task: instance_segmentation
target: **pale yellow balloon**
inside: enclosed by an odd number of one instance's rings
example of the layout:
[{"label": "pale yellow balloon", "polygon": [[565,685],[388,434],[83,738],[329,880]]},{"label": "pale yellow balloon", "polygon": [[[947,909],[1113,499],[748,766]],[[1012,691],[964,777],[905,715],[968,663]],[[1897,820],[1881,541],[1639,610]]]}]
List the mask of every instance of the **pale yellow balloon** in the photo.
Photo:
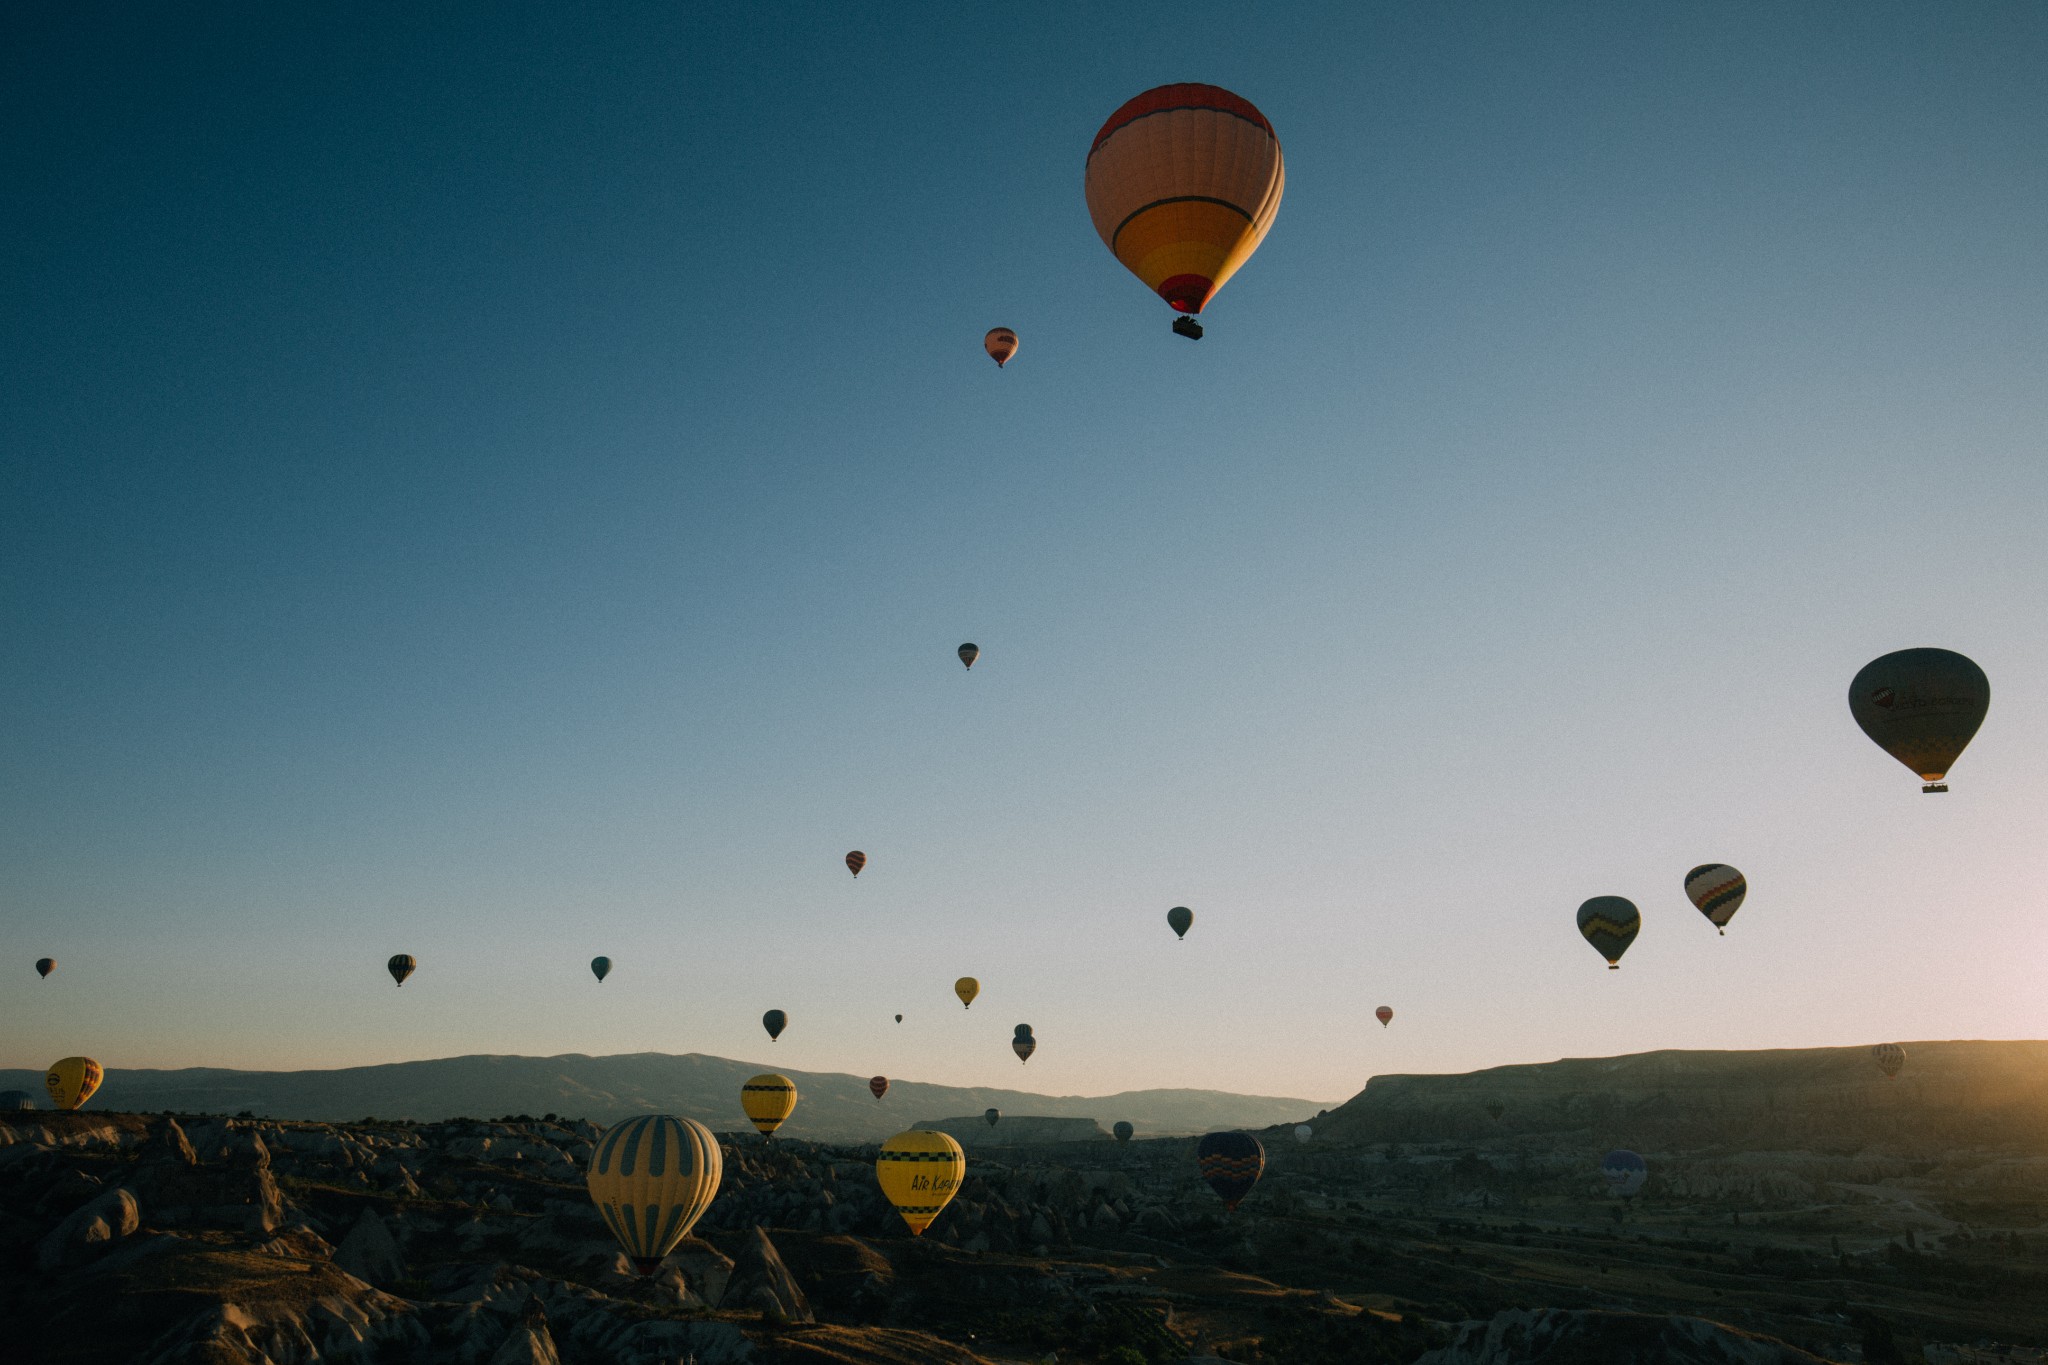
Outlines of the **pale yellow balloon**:
[{"label": "pale yellow balloon", "polygon": [[51,1066],[46,1075],[46,1088],[58,1109],[69,1111],[78,1109],[95,1093],[102,1083],[105,1071],[96,1060],[81,1055],[62,1059]]},{"label": "pale yellow balloon", "polygon": [[953,1198],[964,1174],[965,1156],[960,1144],[944,1132],[910,1129],[883,1142],[876,1167],[880,1188],[916,1236],[922,1233]]},{"label": "pale yellow balloon", "polygon": [[971,1008],[972,1001],[979,995],[980,987],[978,981],[972,977],[963,976],[956,981],[954,988],[955,994],[963,1002],[963,1008]]},{"label": "pale yellow balloon", "polygon": [[722,1156],[716,1139],[707,1127],[692,1119],[665,1115],[644,1115],[627,1120],[605,1131],[594,1149],[586,1184],[601,1216],[642,1275],[651,1275],[664,1257],[678,1245],[715,1198],[722,1175]]}]

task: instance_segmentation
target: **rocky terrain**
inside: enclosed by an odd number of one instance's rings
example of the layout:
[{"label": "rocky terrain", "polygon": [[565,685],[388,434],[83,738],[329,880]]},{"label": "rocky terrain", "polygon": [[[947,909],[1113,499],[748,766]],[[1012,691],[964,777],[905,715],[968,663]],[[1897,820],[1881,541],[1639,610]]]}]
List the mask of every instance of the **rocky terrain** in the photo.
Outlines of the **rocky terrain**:
[{"label": "rocky terrain", "polygon": [[[722,1192],[685,1245],[648,1281],[633,1276],[584,1195],[582,1169],[601,1126],[582,1118],[317,1123],[162,1113],[0,1113],[0,1305],[10,1361],[234,1365],[420,1361],[425,1365],[1028,1362],[1508,1365],[1626,1360],[1690,1365],[2038,1361],[2048,1338],[2048,1131],[2011,1132],[1996,1092],[1993,1118],[1956,1114],[1941,1122],[1991,1136],[1930,1151],[1913,1125],[1882,1125],[1855,1108],[1796,1147],[1748,1147],[1711,1114],[1694,1133],[1669,1115],[1634,1131],[1652,1174],[1632,1201],[1606,1198],[1596,1171],[1615,1121],[1577,1110],[1467,1131],[1466,1097],[1444,1101],[1439,1131],[1402,1118],[1401,1138],[1346,1136],[1364,1104],[1328,1115],[1306,1143],[1288,1126],[1266,1131],[1267,1175],[1234,1216],[1203,1186],[1187,1139],[1023,1141],[999,1125],[971,1147],[966,1184],[923,1239],[910,1238],[874,1183],[875,1147],[726,1134]],[[1787,1081],[1763,1114],[1828,1112]],[[1557,1090],[1574,1095],[1595,1063],[1561,1063]],[[1641,1059],[1621,1058],[1606,1075],[1637,1075]]]},{"label": "rocky terrain", "polygon": [[[769,1060],[740,1061],[704,1055],[647,1053],[600,1057],[471,1056],[339,1069],[267,1072],[204,1068],[154,1070],[125,1068],[113,1055],[99,1058],[110,1070],[94,1107],[143,1112],[245,1113],[266,1118],[348,1122],[367,1116],[425,1122],[478,1113],[571,1113],[604,1123],[643,1113],[668,1113],[697,1119],[718,1129],[735,1121],[734,1100],[747,1077],[771,1069],[792,1077],[804,1097],[784,1135],[830,1141],[879,1141],[919,1120],[981,1114],[991,1106],[1009,1113],[1093,1120],[1105,1126],[1126,1119],[1142,1134],[1195,1134],[1219,1127],[1260,1127],[1316,1113],[1315,1101],[1195,1090],[1151,1090],[1096,1097],[1054,1097],[1007,1089],[942,1086],[892,1078],[891,1090],[880,1104],[869,1094],[867,1077],[793,1070]],[[42,1071],[0,1069],[0,1087],[43,1095]]]}]

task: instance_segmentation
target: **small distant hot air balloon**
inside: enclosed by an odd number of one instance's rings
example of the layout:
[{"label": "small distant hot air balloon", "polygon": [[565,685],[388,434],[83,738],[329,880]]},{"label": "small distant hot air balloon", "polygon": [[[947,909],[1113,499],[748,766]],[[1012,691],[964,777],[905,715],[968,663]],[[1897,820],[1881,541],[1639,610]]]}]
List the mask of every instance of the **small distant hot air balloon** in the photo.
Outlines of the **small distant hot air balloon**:
[{"label": "small distant hot air balloon", "polygon": [[607,977],[612,967],[611,959],[606,956],[599,956],[592,959],[590,966],[593,974],[600,983]]},{"label": "small distant hot air balloon", "polygon": [[1638,935],[1641,921],[1637,907],[1625,898],[1610,896],[1590,898],[1578,910],[1577,921],[1580,933],[1607,961],[1610,969],[1617,969],[1620,959]]},{"label": "small distant hot air balloon", "polygon": [[741,1097],[744,1114],[764,1137],[771,1136],[793,1112],[798,1100],[798,1092],[790,1078],[777,1073],[764,1073],[751,1078],[743,1084]]},{"label": "small distant hot air balloon", "polygon": [[1643,1158],[1635,1152],[1624,1149],[1617,1149],[1607,1153],[1602,1159],[1601,1173],[1611,1195],[1625,1199],[1630,1198],[1640,1190],[1647,1178],[1647,1168]]},{"label": "small distant hot air balloon", "polygon": [[876,1100],[880,1101],[885,1095],[889,1088],[889,1081],[886,1077],[877,1075],[871,1078],[868,1084],[870,1090]]},{"label": "small distant hot air balloon", "polygon": [[1184,939],[1193,921],[1192,911],[1184,906],[1175,906],[1167,912],[1167,920],[1169,925],[1180,939]]},{"label": "small distant hot air balloon", "polygon": [[959,646],[957,653],[965,668],[971,670],[980,653],[978,646],[970,642]]},{"label": "small distant hot air balloon", "polygon": [[920,1235],[954,1197],[964,1171],[965,1157],[959,1143],[947,1134],[928,1130],[909,1130],[884,1141],[876,1165],[878,1181],[884,1193],[915,1235]]},{"label": "small distant hot air balloon", "polygon": [[1746,880],[1736,868],[1722,864],[1708,864],[1694,867],[1684,878],[1684,891],[1697,909],[1710,920],[1721,934],[1746,897]]},{"label": "small distant hot air balloon", "polygon": [[1134,1136],[1134,1127],[1129,1121],[1117,1121],[1113,1126],[1112,1131],[1116,1140],[1121,1143],[1128,1143]]},{"label": "small distant hot air balloon", "polygon": [[1227,1210],[1233,1211],[1258,1181],[1263,1170],[1265,1157],[1263,1148],[1256,1138],[1244,1132],[1227,1131],[1207,1133],[1198,1143],[1196,1153],[1200,1174],[1225,1204]]},{"label": "small distant hot air balloon", "polygon": [[665,1115],[641,1115],[606,1129],[591,1155],[586,1186],[603,1219],[643,1277],[652,1275],[663,1258],[681,1242],[715,1198],[722,1175],[722,1158],[717,1140],[703,1124],[691,1119]]},{"label": "small distant hot air balloon", "polygon": [[74,1111],[83,1105],[99,1088],[104,1077],[103,1067],[95,1060],[81,1055],[60,1059],[48,1069],[45,1079],[47,1092],[59,1110]]},{"label": "small distant hot air balloon", "polygon": [[1173,329],[1198,340],[1203,331],[1192,319],[1256,250],[1276,218],[1286,179],[1281,149],[1270,123],[1248,100],[1213,85],[1183,83],[1158,87],[1134,97],[1113,113],[1095,138],[1086,163],[1085,196],[1097,233],[1120,262],[1180,314]]},{"label": "small distant hot air balloon", "polygon": [[855,850],[845,854],[845,863],[852,874],[856,879],[867,863],[867,856],[861,851]]},{"label": "small distant hot air balloon", "polygon": [[1293,1135],[1298,1143],[1305,1144],[1309,1142],[1313,1136],[1312,1126],[1307,1124],[1299,1124],[1293,1130]]},{"label": "small distant hot air balloon", "polygon": [[47,978],[52,972],[57,964],[55,958],[46,958],[37,959],[35,966],[41,978]]},{"label": "small distant hot air balloon", "polygon": [[786,1013],[779,1009],[772,1009],[763,1014],[762,1023],[772,1042],[776,1041],[788,1022]]},{"label": "small distant hot air balloon", "polygon": [[993,1128],[1000,1120],[1001,1114],[999,1109],[992,1107],[985,1110],[984,1117],[987,1124]]},{"label": "small distant hot air balloon", "polygon": [[1872,741],[1924,780],[1923,793],[1946,792],[1945,775],[1978,730],[1988,709],[1989,683],[1979,665],[1961,654],[1939,648],[1914,648],[1886,654],[1864,666],[1850,684],[1849,701],[1854,719]]},{"label": "small distant hot air balloon", "polygon": [[971,1008],[972,1001],[979,995],[980,987],[978,981],[972,977],[964,976],[956,980],[954,992],[963,1004],[963,1008]]},{"label": "small distant hot air balloon", "polygon": [[1028,1034],[1021,1034],[1013,1038],[1012,1049],[1022,1063],[1027,1063],[1037,1046],[1035,1038]]},{"label": "small distant hot air balloon", "polygon": [[903,1019],[903,1015],[899,1013],[894,1016],[894,1018],[896,1023],[900,1024]]},{"label": "small distant hot air balloon", "polygon": [[1497,1122],[1501,1119],[1505,1109],[1504,1104],[1498,1100],[1490,1100],[1485,1103],[1484,1107],[1491,1119]]},{"label": "small distant hot air balloon", "polygon": [[413,974],[417,966],[415,958],[407,954],[398,954],[391,957],[387,964],[387,969],[397,985],[401,987],[409,976]]},{"label": "small distant hot air balloon", "polygon": [[1012,329],[1005,327],[996,327],[987,332],[984,339],[985,351],[993,358],[1000,368],[1006,365],[1008,359],[1012,358],[1016,352],[1019,344],[1017,335]]},{"label": "small distant hot air balloon", "polygon": [[1394,1013],[1390,1006],[1383,1005],[1376,1008],[1375,1016],[1384,1028],[1389,1025]]},{"label": "small distant hot air balloon", "polygon": [[1870,1053],[1877,1066],[1888,1079],[1895,1078],[1902,1069],[1906,1059],[1906,1053],[1902,1046],[1894,1043],[1873,1046]]}]

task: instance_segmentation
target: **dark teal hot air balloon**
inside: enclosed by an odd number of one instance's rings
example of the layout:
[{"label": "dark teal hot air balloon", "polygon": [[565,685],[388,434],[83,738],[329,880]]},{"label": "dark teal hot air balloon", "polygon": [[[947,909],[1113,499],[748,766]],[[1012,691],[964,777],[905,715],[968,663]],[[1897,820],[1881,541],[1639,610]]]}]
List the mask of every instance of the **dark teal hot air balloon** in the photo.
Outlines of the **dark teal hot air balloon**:
[{"label": "dark teal hot air balloon", "polygon": [[387,962],[387,970],[398,986],[402,987],[406,979],[416,970],[417,964],[413,956],[406,954],[395,954]]},{"label": "dark teal hot air balloon", "polygon": [[1233,1211],[1256,1184],[1262,1174],[1264,1162],[1263,1147],[1255,1137],[1240,1131],[1211,1132],[1200,1139],[1196,1152],[1198,1167],[1203,1178],[1223,1201],[1227,1210]]},{"label": "dark teal hot air balloon", "polygon": [[1619,960],[1638,935],[1641,922],[1640,912],[1633,903],[1621,897],[1603,896],[1589,899],[1578,909],[1577,922],[1582,935],[1607,961],[1610,969],[1618,968]]},{"label": "dark teal hot air balloon", "polygon": [[970,642],[961,644],[958,649],[957,654],[964,666],[970,670],[978,658],[980,652],[977,645]]},{"label": "dark teal hot air balloon", "polygon": [[985,1110],[984,1118],[987,1124],[993,1128],[999,1121],[1001,1116],[999,1108],[991,1107]]},{"label": "dark teal hot air balloon", "polygon": [[55,958],[46,958],[37,959],[35,966],[39,976],[46,979],[52,972],[57,964]]},{"label": "dark teal hot air balloon", "polygon": [[1112,1132],[1116,1140],[1122,1143],[1128,1143],[1134,1137],[1134,1127],[1129,1121],[1117,1121],[1113,1126]]},{"label": "dark teal hot air balloon", "polygon": [[606,956],[599,956],[592,959],[590,966],[597,980],[601,982],[607,977],[612,967],[611,959]]},{"label": "dark teal hot air balloon", "polygon": [[1647,1168],[1644,1159],[1637,1153],[1624,1149],[1614,1149],[1602,1158],[1601,1173],[1611,1194],[1627,1200],[1641,1189],[1647,1178]]},{"label": "dark teal hot air balloon", "polygon": [[781,1009],[772,1009],[763,1014],[762,1021],[763,1025],[770,1037],[772,1042],[778,1039],[781,1032],[787,1027],[787,1015]]},{"label": "dark teal hot air balloon", "polygon": [[1849,701],[1854,719],[1872,741],[1923,779],[1923,793],[1946,792],[1945,775],[1978,730],[1988,710],[1989,684],[1981,668],[1964,655],[1937,648],[1914,648],[1886,654],[1864,666],[1850,684]]},{"label": "dark teal hot air balloon", "polygon": [[1167,917],[1169,925],[1179,938],[1184,938],[1192,924],[1193,916],[1189,907],[1177,906],[1169,910]]}]

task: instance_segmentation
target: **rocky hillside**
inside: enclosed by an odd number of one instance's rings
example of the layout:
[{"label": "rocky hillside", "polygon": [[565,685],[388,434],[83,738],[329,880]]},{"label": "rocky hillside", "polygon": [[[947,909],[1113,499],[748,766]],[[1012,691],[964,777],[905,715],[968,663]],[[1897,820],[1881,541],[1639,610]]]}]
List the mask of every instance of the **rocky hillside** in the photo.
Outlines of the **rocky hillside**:
[{"label": "rocky hillside", "polygon": [[[737,1096],[744,1079],[763,1070],[781,1070],[797,1082],[803,1101],[782,1131],[787,1136],[846,1142],[877,1141],[922,1119],[980,1113],[991,1107],[1021,1114],[1094,1120],[1104,1127],[1128,1119],[1141,1135],[1189,1134],[1230,1127],[1262,1127],[1316,1112],[1314,1101],[1195,1090],[1148,1090],[1098,1097],[1052,1097],[1011,1090],[951,1087],[896,1080],[879,1104],[868,1091],[868,1077],[787,1070],[769,1062],[651,1053],[598,1057],[573,1054],[553,1057],[473,1056],[330,1070],[267,1072],[203,1068],[152,1070],[124,1069],[114,1057],[100,1057],[110,1070],[93,1107],[148,1112],[246,1113],[265,1118],[342,1122],[367,1117],[434,1122],[465,1116],[567,1113],[609,1123],[638,1113],[659,1112],[694,1117],[718,1130],[738,1122]],[[41,1071],[0,1070],[0,1088],[43,1092]]]},{"label": "rocky hillside", "polygon": [[1456,1075],[1383,1075],[1372,1078],[1362,1093],[1314,1123],[1318,1143],[1489,1141],[1505,1135],[1549,1139],[1578,1134],[1587,1145],[1821,1150],[1870,1144],[1934,1154],[1962,1145],[2028,1144],[2048,1129],[2048,1041],[1906,1042],[1907,1064],[1895,1081],[1884,1078],[1865,1047],[1736,1052],[1668,1051],[1497,1068]]}]

